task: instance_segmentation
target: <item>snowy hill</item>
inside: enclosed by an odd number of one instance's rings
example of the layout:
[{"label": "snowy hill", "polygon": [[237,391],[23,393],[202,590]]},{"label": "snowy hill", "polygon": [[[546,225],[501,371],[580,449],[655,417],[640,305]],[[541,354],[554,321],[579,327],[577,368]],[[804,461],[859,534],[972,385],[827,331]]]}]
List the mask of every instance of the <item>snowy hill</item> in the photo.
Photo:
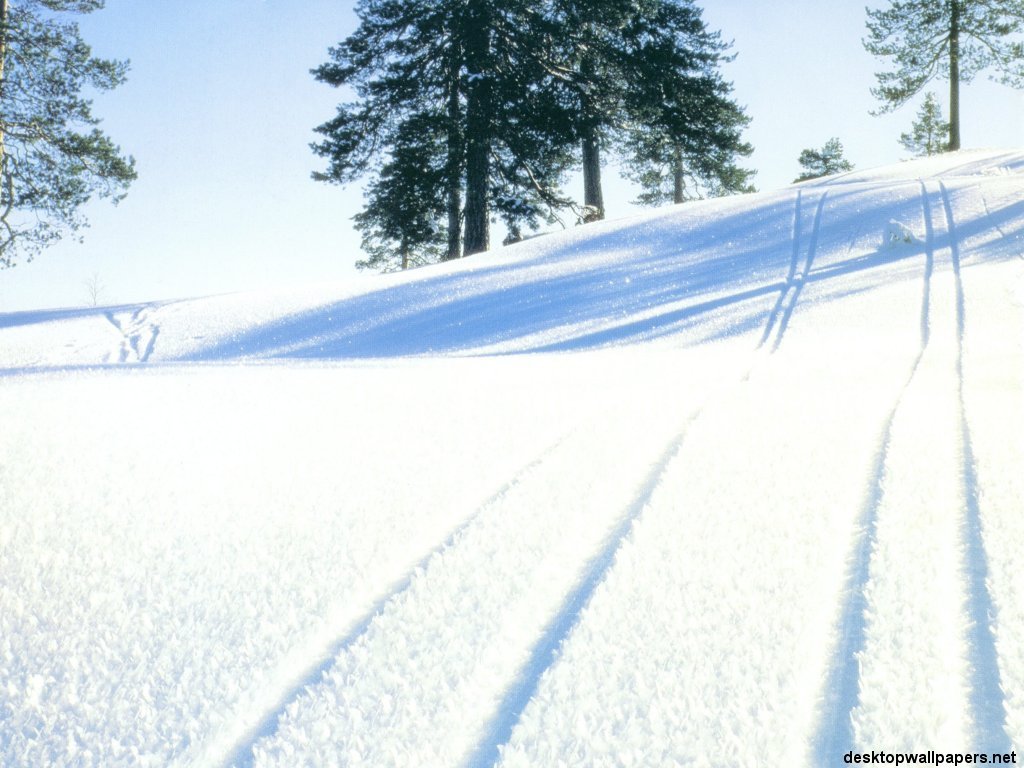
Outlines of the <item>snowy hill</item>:
[{"label": "snowy hill", "polygon": [[1019,565],[1024,525],[1024,152],[959,153],[591,225],[447,265],[306,290],[0,315],[0,765],[398,766],[832,766],[850,750],[995,754],[1024,749],[1024,574]]}]

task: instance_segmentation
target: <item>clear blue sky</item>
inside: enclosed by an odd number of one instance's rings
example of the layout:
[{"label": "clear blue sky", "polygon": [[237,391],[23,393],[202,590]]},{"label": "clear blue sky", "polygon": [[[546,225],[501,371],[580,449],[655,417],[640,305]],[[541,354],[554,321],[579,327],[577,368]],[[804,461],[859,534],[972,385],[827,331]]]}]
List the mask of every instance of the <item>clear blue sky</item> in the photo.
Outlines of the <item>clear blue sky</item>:
[{"label": "clear blue sky", "polygon": [[[137,159],[139,178],[120,206],[90,205],[84,244],[65,242],[41,254],[34,262],[0,272],[0,311],[86,304],[88,279],[98,275],[103,303],[125,303],[339,279],[353,275],[360,242],[349,221],[361,206],[361,192],[313,182],[309,174],[322,164],[309,150],[313,127],[329,118],[341,94],[314,81],[308,70],[326,60],[328,48],[356,28],[353,1],[325,0],[109,0],[105,9],[80,19],[83,35],[99,55],[132,60],[128,84],[96,99],[96,111],[112,138]],[[864,7],[862,2],[704,0],[705,20],[735,42],[736,59],[725,71],[752,120],[747,136],[756,148],[750,161],[760,190],[781,187],[797,175],[799,151],[838,136],[858,168],[886,164],[905,156],[896,140],[914,118],[916,103],[883,118],[868,115],[875,105],[869,91],[878,62],[863,50]],[[1024,135],[1024,94],[980,79],[962,91],[963,147],[1019,146]],[[606,197],[611,217],[630,213],[631,189],[606,171]],[[946,110],[945,82],[933,86]]]}]

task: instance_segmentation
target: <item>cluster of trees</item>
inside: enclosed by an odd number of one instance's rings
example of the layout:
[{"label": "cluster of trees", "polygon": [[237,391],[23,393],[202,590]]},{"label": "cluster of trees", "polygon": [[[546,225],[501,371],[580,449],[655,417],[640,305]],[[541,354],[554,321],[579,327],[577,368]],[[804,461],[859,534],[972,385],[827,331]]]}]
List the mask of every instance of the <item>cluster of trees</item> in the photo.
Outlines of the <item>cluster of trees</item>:
[{"label": "cluster of trees", "polygon": [[[934,93],[928,92],[925,96],[910,131],[901,134],[899,142],[907,151],[916,156],[929,156],[950,151],[950,123],[944,120],[941,108]],[[798,159],[802,172],[794,181],[799,182],[852,170],[854,165],[844,156],[844,149],[838,138],[832,137],[821,149],[804,149]]]},{"label": "cluster of trees", "polygon": [[[722,78],[719,66],[729,59],[728,45],[707,28],[692,0],[450,0],[363,0],[358,7],[359,29],[330,51],[331,60],[313,72],[317,79],[355,94],[318,131],[324,138],[313,148],[329,165],[316,179],[345,184],[368,175],[365,209],[355,218],[368,258],[360,265],[392,270],[427,261],[452,259],[489,249],[491,216],[501,219],[512,241],[567,214],[583,222],[603,218],[602,161],[613,151],[643,188],[642,202],[653,203],[750,190],[751,172],[738,164],[752,149],[740,136],[749,119],[731,97],[731,85]],[[566,172],[581,167],[583,174],[583,201],[581,205],[562,190]]]},{"label": "cluster of trees", "polygon": [[[365,208],[356,218],[367,257],[362,265],[391,270],[488,250],[492,217],[502,220],[512,241],[567,214],[582,222],[603,218],[602,163],[613,154],[641,189],[640,203],[655,204],[751,190],[752,172],[739,165],[752,149],[741,137],[749,119],[733,99],[720,67],[731,58],[730,46],[705,24],[693,0],[359,0],[359,29],[330,51],[330,61],[313,71],[317,79],[345,90],[350,99],[318,130],[323,138],[312,148],[328,162],[318,179],[342,184],[369,176]],[[102,8],[105,0],[0,0],[0,267],[10,266],[84,224],[79,208],[94,196],[119,200],[135,176],[134,163],[101,131],[82,90],[110,90],[124,81],[127,63],[94,57],[70,18]],[[910,131],[899,142],[914,155],[960,149],[960,85],[984,71],[1012,87],[1024,87],[1024,0],[889,0],[887,7],[867,11],[866,50],[892,64],[877,75],[878,113],[893,111],[923,92],[931,81],[948,79],[950,118],[945,120],[933,93],[927,93]],[[800,154],[801,180],[851,169],[836,138]],[[583,203],[563,192],[566,173],[582,167]]]},{"label": "cluster of trees", "polygon": [[81,95],[85,86],[99,91],[112,89],[123,81],[128,67],[122,62],[96,58],[81,38],[76,24],[63,19],[65,13],[87,13],[103,7],[103,0],[0,0],[0,267],[11,267],[18,255],[28,258],[67,232],[79,229],[84,223],[78,208],[95,195],[119,200],[135,176],[133,159],[123,156],[110,139],[96,127],[98,120],[92,115],[90,102]]},{"label": "cluster of trees", "polygon": [[[1013,87],[1024,87],[1024,43],[1018,38],[1024,30],[1024,0],[892,0],[887,8],[868,9],[866,51],[891,61],[893,68],[876,74],[877,84],[871,92],[881,103],[876,115],[892,112],[918,95],[934,80],[948,80],[950,119],[945,120],[934,92],[926,93],[909,132],[901,134],[899,142],[910,154],[924,156],[961,149],[960,84],[969,82],[982,71],[993,69],[993,79]],[[834,137],[820,150],[804,150],[799,159],[804,172],[795,180],[800,181],[852,169],[852,165],[842,156],[842,145]]]}]

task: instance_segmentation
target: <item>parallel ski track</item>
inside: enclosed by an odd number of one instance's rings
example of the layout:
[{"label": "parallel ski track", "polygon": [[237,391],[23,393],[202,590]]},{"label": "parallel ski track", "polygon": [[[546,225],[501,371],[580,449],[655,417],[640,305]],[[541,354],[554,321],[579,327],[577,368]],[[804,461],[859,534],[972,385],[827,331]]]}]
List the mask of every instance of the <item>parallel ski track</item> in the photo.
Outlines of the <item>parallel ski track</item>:
[{"label": "parallel ski track", "polygon": [[811,237],[803,269],[790,279],[794,282],[794,287],[779,324],[778,333],[772,347],[773,351],[777,349],[781,343],[787,329],[791,317],[810,272],[816,254],[821,224],[822,214],[828,191],[824,191],[819,198],[813,221]]},{"label": "parallel ski track", "polygon": [[491,506],[503,498],[533,470],[540,465],[575,433],[574,427],[549,446],[538,456],[523,466],[503,485],[475,508],[473,512],[449,531],[445,538],[422,557],[398,579],[390,584],[376,596],[371,606],[342,633],[316,655],[313,661],[291,686],[273,698],[267,707],[253,713],[239,726],[234,729],[236,734],[224,756],[206,761],[226,768],[252,768],[254,757],[253,748],[259,740],[276,732],[280,721],[290,703],[302,695],[306,688],[317,684],[331,667],[339,654],[360,639],[387,604],[407,590],[416,574],[424,570],[432,559],[450,549],[470,526]]},{"label": "parallel ski track", "polygon": [[859,655],[866,646],[866,589],[870,576],[870,558],[877,541],[878,514],[882,500],[884,472],[891,444],[892,430],[896,415],[919,368],[931,337],[929,317],[931,298],[931,280],[934,269],[934,235],[926,188],[921,180],[922,200],[925,225],[925,264],[919,324],[920,342],[909,372],[885,421],[868,478],[864,501],[855,529],[849,562],[842,592],[844,596],[837,626],[837,643],[830,656],[831,662],[824,677],[823,704],[811,738],[813,764],[830,764],[836,757],[855,749],[851,715],[859,700]]},{"label": "parallel ski track", "polygon": [[[859,701],[859,656],[866,644],[866,588],[870,577],[869,566],[871,553],[877,542],[878,513],[883,494],[882,482],[891,442],[892,426],[911,382],[915,377],[930,340],[931,279],[934,272],[935,234],[926,182],[920,181],[925,231],[925,264],[920,321],[920,345],[909,373],[886,420],[870,473],[865,502],[858,522],[843,592],[846,597],[840,612],[837,643],[825,679],[822,710],[810,744],[815,764],[824,764],[855,748],[851,714]],[[1004,726],[1006,714],[992,624],[995,619],[995,608],[987,588],[988,563],[984,548],[972,445],[964,407],[962,362],[965,319],[963,286],[960,271],[960,256],[950,200],[943,182],[938,184],[945,216],[955,282],[957,359],[956,364],[962,458],[962,479],[965,502],[963,529],[965,560],[961,569],[967,582],[969,630],[966,640],[971,661],[970,702],[975,729],[976,751],[1010,751],[1011,745]]]},{"label": "parallel ski track", "polygon": [[798,190],[795,200],[792,228],[792,252],[788,271],[776,302],[769,315],[765,328],[758,344],[760,349],[769,339],[776,322],[782,309],[787,295],[791,289],[799,257],[801,233],[801,211],[803,190]]},{"label": "parallel ski track", "polygon": [[775,351],[781,343],[800,295],[807,280],[815,257],[820,231],[823,208],[828,194],[827,189],[819,196],[814,216],[809,244],[802,269],[798,271],[801,247],[801,223],[803,190],[799,190],[795,201],[792,234],[793,247],[788,272],[778,298],[770,313],[758,345],[759,348],[764,346],[776,331],[770,350]]},{"label": "parallel ski track", "polygon": [[[598,553],[587,566],[577,587],[569,593],[559,610],[545,628],[516,681],[505,692],[494,716],[486,727],[485,734],[464,764],[464,768],[490,768],[500,761],[501,748],[508,743],[528,704],[535,694],[545,672],[556,663],[560,649],[580,621],[588,605],[614,565],[617,556],[667,473],[672,462],[680,454],[690,429],[708,406],[704,403],[691,413],[645,478],[639,490],[618,524],[606,538]],[[814,257],[826,191],[818,201],[810,250],[807,255],[803,275],[808,275]],[[765,357],[756,355],[738,381],[739,386],[747,383],[752,373]],[[798,236],[795,236],[794,256],[787,281],[793,282],[798,261]],[[779,337],[769,350],[769,356],[777,349],[784,329],[780,329]],[[797,212],[799,208],[802,193],[798,193]],[[755,351],[763,346],[764,338]]]}]

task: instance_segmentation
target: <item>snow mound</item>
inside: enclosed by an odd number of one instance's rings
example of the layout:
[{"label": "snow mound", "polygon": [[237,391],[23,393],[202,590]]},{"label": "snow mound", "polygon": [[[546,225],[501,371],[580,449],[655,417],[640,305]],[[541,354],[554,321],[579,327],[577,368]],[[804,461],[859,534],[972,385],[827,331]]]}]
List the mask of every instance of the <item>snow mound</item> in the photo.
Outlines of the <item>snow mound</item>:
[{"label": "snow mound", "polygon": [[737,335],[764,323],[784,275],[794,275],[793,260],[807,261],[802,277],[822,287],[871,289],[907,274],[891,261],[914,256],[910,249],[895,257],[863,226],[867,213],[901,225],[885,235],[908,243],[925,229],[920,179],[944,182],[959,213],[980,224],[970,228],[969,252],[990,259],[1005,259],[1019,252],[1019,189],[1024,152],[967,152],[939,156],[792,186],[776,192],[691,203],[621,220],[602,222],[526,241],[495,253],[393,275],[289,292],[237,295],[97,309],[72,309],[0,315],[0,365],[10,368],[91,364],[256,359],[332,359],[495,354],[591,349],[659,340],[680,347]]}]

